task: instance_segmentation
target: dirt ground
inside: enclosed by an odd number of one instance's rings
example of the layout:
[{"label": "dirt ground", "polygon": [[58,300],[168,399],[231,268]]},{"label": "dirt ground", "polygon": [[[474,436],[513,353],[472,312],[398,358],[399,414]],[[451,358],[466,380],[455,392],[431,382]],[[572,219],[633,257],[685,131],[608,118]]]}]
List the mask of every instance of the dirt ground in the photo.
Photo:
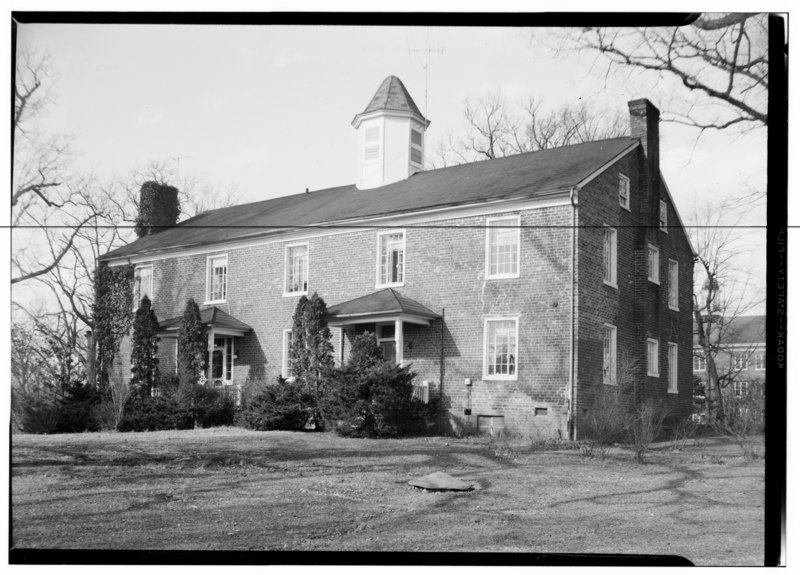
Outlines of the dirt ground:
[{"label": "dirt ground", "polygon": [[[579,450],[535,451],[530,442],[479,438],[425,438],[394,440],[344,439],[328,433],[254,432],[233,428],[143,433],[94,433],[48,436],[12,435],[11,488],[12,539],[14,548],[223,550],[436,551],[555,553],[619,553],[680,555],[699,565],[761,565],[764,551],[764,459],[744,460],[740,449],[723,439],[708,439],[676,451],[660,444],[640,466],[630,451],[615,447],[604,460],[583,456]],[[410,487],[408,480],[439,470],[474,484],[470,492],[432,492]]]}]

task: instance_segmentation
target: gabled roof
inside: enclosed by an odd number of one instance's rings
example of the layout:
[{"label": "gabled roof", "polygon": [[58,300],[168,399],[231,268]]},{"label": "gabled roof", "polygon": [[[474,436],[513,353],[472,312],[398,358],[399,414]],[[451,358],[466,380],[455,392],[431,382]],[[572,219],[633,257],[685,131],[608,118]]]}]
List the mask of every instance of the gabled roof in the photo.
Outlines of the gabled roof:
[{"label": "gabled roof", "polygon": [[[766,322],[764,314],[755,316],[741,316],[729,319],[722,317],[720,322],[715,322],[712,325],[712,337],[721,345],[733,346],[737,345],[744,346],[759,343],[764,343],[766,335]],[[697,334],[695,325],[694,344],[697,345]]]},{"label": "gabled roof", "polygon": [[328,310],[329,319],[338,319],[373,316],[378,315],[403,314],[429,319],[435,319],[442,317],[418,302],[401,294],[390,288],[386,288],[380,291],[369,294],[332,306]]},{"label": "gabled roof", "polygon": [[373,97],[361,115],[381,110],[406,111],[411,112],[425,120],[424,117],[408,92],[401,80],[395,76],[388,76],[381,84]]},{"label": "gabled roof", "polygon": [[404,180],[367,190],[360,190],[354,185],[331,188],[310,193],[304,193],[210,211],[185,221],[176,226],[142,238],[106,254],[99,259],[107,259],[155,254],[181,249],[267,236],[296,227],[326,225],[339,225],[374,217],[514,198],[533,198],[568,189],[586,179],[613,159],[639,145],[639,139],[620,137],[419,172]]},{"label": "gabled roof", "polygon": [[[222,310],[216,307],[211,307],[200,310],[200,316],[202,325],[210,327],[214,327],[228,329],[245,332],[252,331],[252,327],[239,320]],[[179,330],[184,317],[180,316],[159,322],[159,331],[174,331]]]}]

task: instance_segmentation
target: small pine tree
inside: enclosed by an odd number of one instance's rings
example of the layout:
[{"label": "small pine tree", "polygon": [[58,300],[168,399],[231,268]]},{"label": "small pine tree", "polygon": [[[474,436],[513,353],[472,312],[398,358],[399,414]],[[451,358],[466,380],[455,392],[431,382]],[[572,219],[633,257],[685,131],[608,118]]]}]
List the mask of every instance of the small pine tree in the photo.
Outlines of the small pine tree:
[{"label": "small pine tree", "polygon": [[158,360],[156,356],[160,339],[157,334],[159,328],[157,319],[148,296],[143,296],[135,315],[133,326],[131,362],[132,377],[131,383],[143,396],[149,396],[154,382],[158,376]]},{"label": "small pine tree", "polygon": [[199,307],[193,299],[189,299],[186,305],[178,335],[178,371],[180,380],[179,389],[184,392],[192,390],[194,385],[198,382],[206,364],[207,341],[205,331],[202,325]]},{"label": "small pine tree", "polygon": [[378,345],[376,337],[372,332],[366,331],[356,337],[353,341],[349,356],[348,365],[358,370],[367,370],[377,366],[384,362],[382,351]]},{"label": "small pine tree", "polygon": [[299,298],[293,317],[292,337],[289,356],[289,360],[291,368],[291,372],[297,380],[303,379],[309,371],[309,360],[306,341],[305,317],[309,299],[304,295]]},{"label": "small pine tree", "polygon": [[314,382],[315,388],[318,393],[320,383],[323,377],[334,368],[332,337],[328,324],[328,316],[326,302],[315,292],[309,300],[304,312],[305,338],[305,344],[308,351],[308,364],[310,377]]}]

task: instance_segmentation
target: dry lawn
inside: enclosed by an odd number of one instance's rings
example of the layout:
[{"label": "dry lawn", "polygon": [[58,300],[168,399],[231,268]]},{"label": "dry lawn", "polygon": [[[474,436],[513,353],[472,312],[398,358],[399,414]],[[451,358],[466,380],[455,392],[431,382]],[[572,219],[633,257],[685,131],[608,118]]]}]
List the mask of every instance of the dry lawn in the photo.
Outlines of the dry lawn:
[{"label": "dry lawn", "polygon": [[[15,548],[222,550],[460,551],[559,553],[619,553],[680,555],[699,565],[758,565],[763,563],[764,460],[745,461],[738,447],[720,438],[674,451],[662,445],[639,466],[631,452],[616,448],[603,460],[587,457],[577,450],[533,451],[530,444],[482,438],[426,438],[395,440],[344,439],[330,434],[249,431],[228,429],[143,433],[108,433],[12,437],[12,540]],[[475,484],[472,492],[428,492],[408,486],[408,479],[441,470]]]}]

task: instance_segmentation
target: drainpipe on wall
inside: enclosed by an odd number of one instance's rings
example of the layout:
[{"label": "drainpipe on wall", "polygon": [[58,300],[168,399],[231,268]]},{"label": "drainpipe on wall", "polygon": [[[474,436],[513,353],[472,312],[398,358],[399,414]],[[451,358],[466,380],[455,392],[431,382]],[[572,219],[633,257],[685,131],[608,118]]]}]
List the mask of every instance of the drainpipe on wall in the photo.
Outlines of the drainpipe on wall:
[{"label": "drainpipe on wall", "polygon": [[570,202],[572,207],[571,252],[570,270],[571,274],[570,295],[570,317],[569,340],[569,412],[568,417],[572,427],[571,432],[573,442],[577,439],[577,411],[575,405],[575,367],[574,346],[575,330],[574,326],[575,318],[575,305],[574,301],[575,291],[575,275],[576,241],[577,208],[578,196],[577,198],[578,186],[570,188]]}]

